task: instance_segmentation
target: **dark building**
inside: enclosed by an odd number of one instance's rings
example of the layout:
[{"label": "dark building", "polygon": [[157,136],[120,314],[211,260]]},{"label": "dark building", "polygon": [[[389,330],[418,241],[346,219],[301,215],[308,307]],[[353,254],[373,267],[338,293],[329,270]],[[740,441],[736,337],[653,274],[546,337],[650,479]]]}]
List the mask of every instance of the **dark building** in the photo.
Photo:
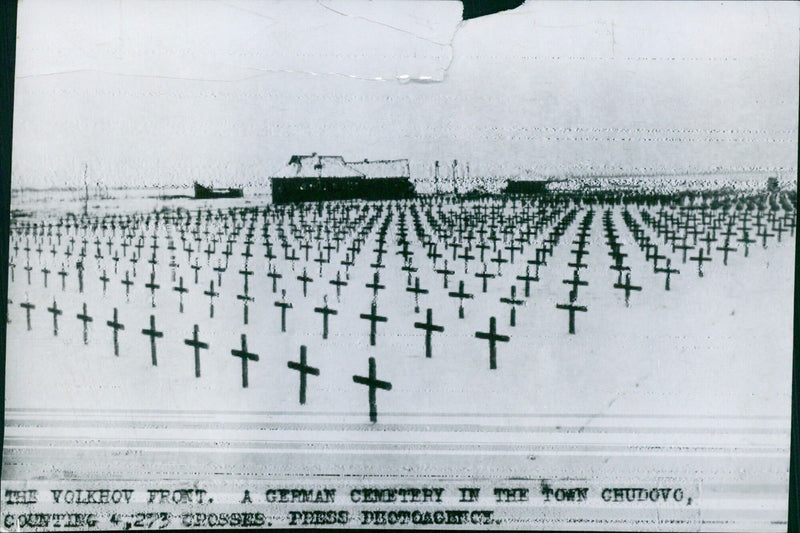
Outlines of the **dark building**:
[{"label": "dark building", "polygon": [[550,180],[509,180],[504,190],[506,194],[536,195],[547,194],[548,190],[547,185]]},{"label": "dark building", "polygon": [[378,161],[365,160],[355,163],[348,163],[340,156],[321,156],[313,153],[312,155],[293,155],[285,167],[273,175],[270,179],[272,191],[272,203],[280,203],[350,199],[396,199],[413,197],[414,189],[410,179],[408,160]]},{"label": "dark building", "polygon": [[201,199],[232,198],[243,198],[243,189],[239,188],[220,188],[206,187],[194,181],[194,199]]}]

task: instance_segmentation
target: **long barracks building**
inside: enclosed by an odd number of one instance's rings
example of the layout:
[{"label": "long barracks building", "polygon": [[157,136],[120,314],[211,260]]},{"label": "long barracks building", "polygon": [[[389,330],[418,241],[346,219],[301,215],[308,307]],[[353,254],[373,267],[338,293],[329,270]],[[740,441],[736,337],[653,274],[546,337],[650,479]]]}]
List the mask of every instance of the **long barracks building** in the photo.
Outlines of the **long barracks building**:
[{"label": "long barracks building", "polygon": [[342,156],[322,156],[315,153],[310,155],[293,155],[287,164],[270,178],[273,203],[280,203],[350,199],[365,199],[370,200],[410,198],[414,196],[414,187],[410,180],[409,164],[407,159],[351,162],[345,162]]}]

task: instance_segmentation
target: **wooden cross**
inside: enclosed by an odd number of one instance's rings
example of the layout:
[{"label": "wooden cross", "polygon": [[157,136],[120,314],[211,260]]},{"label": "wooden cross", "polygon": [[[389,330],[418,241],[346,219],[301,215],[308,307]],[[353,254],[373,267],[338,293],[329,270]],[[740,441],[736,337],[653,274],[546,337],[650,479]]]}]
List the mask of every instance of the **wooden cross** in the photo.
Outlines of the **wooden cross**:
[{"label": "wooden cross", "polygon": [[239,300],[243,301],[243,321],[244,325],[248,325],[248,304],[250,301],[254,301],[254,298],[248,295],[245,289],[244,293],[236,296]]},{"label": "wooden cross", "polygon": [[54,336],[58,336],[58,325],[57,321],[58,315],[64,314],[62,310],[58,309],[56,302],[54,298],[52,307],[47,308],[47,311],[53,314],[53,332]]},{"label": "wooden cross", "polygon": [[151,295],[151,307],[155,307],[155,302],[154,297],[156,289],[161,288],[159,284],[155,283],[155,272],[151,272],[150,279],[149,283],[146,283],[145,286],[146,288],[150,289]]},{"label": "wooden cross", "polygon": [[314,281],[314,279],[308,276],[306,270],[306,268],[304,267],[302,276],[297,276],[297,279],[302,282],[303,286],[303,296],[306,297],[307,295],[307,284]]},{"label": "wooden cross", "polygon": [[210,318],[214,318],[214,306],[213,302],[214,298],[220,294],[214,291],[214,281],[210,279],[210,287],[208,291],[204,291],[203,295],[204,294],[210,297]]},{"label": "wooden cross", "polygon": [[76,315],[78,319],[83,322],[83,341],[85,345],[88,344],[88,322],[92,322],[93,318],[87,314],[87,304],[83,302],[82,312]]},{"label": "wooden cross", "polygon": [[432,358],[432,349],[431,342],[432,332],[443,332],[445,327],[433,324],[432,317],[432,309],[428,307],[426,314],[426,322],[415,322],[413,327],[425,330],[425,358]]},{"label": "wooden cross", "polygon": [[730,246],[728,237],[726,238],[723,246],[715,248],[719,251],[723,251],[723,264],[727,267],[727,262],[728,256],[730,252],[736,252],[738,249]]},{"label": "wooden cross", "polygon": [[124,285],[125,285],[126,289],[126,298],[130,297],[129,296],[129,292],[130,288],[134,283],[133,281],[129,279],[129,271],[126,270],[125,275],[125,279],[120,282]]},{"label": "wooden cross", "polygon": [[446,289],[448,288],[448,282],[449,276],[455,273],[453,270],[448,270],[448,263],[445,259],[443,268],[434,270],[435,272],[443,276],[443,288]]},{"label": "wooden cross", "polygon": [[274,303],[275,306],[281,308],[281,331],[284,332],[286,331],[286,313],[287,309],[292,309],[293,305],[285,300],[286,290],[282,290],[282,300]]},{"label": "wooden cross", "polygon": [[529,270],[530,268],[528,264],[526,267],[525,275],[523,277],[522,275],[516,276],[516,280],[524,281],[525,283],[524,287],[525,297],[530,297],[530,281],[538,282],[539,280],[538,273],[532,277]]},{"label": "wooden cross", "polygon": [[515,328],[516,324],[516,306],[524,303],[524,301],[516,298],[516,286],[513,284],[510,288],[510,297],[501,297],[499,302],[507,304],[511,306],[510,315],[510,326]]},{"label": "wooden cross", "polygon": [[180,313],[184,313],[183,298],[183,294],[188,292],[188,289],[184,287],[183,281],[183,277],[181,275],[179,278],[179,284],[177,287],[173,287],[173,290],[179,293],[179,309]]},{"label": "wooden cross", "polygon": [[299,403],[303,406],[306,402],[307,375],[319,376],[320,372],[319,369],[307,365],[306,346],[301,345],[300,350],[300,362],[288,361],[287,364],[288,368],[298,371],[300,375],[299,398]]},{"label": "wooden cross", "polygon": [[580,286],[588,286],[588,282],[580,279],[578,270],[573,270],[573,278],[571,279],[562,280],[562,283],[572,285],[573,288],[571,290],[577,295],[579,285]]},{"label": "wooden cross", "polygon": [[331,280],[328,282],[336,287],[337,302],[339,300],[342,286],[346,286],[348,283],[340,279],[340,273],[341,272],[337,271],[336,278],[335,280]]},{"label": "wooden cross", "polygon": [[197,284],[198,282],[198,273],[201,268],[203,268],[198,264],[197,257],[194,264],[190,265],[190,266],[194,271],[194,283]]},{"label": "wooden cross", "polygon": [[125,329],[123,324],[118,321],[118,313],[117,308],[113,308],[113,320],[107,321],[107,325],[113,329],[114,356],[119,356],[119,352],[118,331]]},{"label": "wooden cross", "polygon": [[497,342],[507,342],[511,339],[509,336],[498,334],[496,330],[496,321],[495,317],[490,317],[489,332],[475,332],[475,337],[481,339],[488,340],[489,344],[490,360],[490,369],[496,369],[496,346]]},{"label": "wooden cross", "polygon": [[[569,334],[575,334],[575,312],[586,312],[587,308],[584,306],[578,306],[571,302],[570,304],[556,304],[557,309],[567,310],[569,313]],[[570,299],[573,300],[573,298]]]},{"label": "wooden cross", "polygon": [[258,361],[259,357],[257,354],[248,352],[247,345],[246,334],[241,334],[241,349],[235,349],[231,350],[232,356],[241,358],[242,370],[242,384],[243,388],[248,388],[248,361]]},{"label": "wooden cross", "polygon": [[712,261],[712,257],[704,256],[704,248],[699,248],[698,255],[694,257],[690,257],[690,261],[696,261],[698,264],[698,276],[703,277],[702,263],[705,262]]},{"label": "wooden cross", "polygon": [[369,373],[368,377],[353,375],[353,382],[364,385],[369,388],[369,415],[371,423],[377,423],[377,413],[376,390],[380,389],[388,391],[393,387],[390,382],[379,380],[376,377],[376,366],[374,357],[369,357]]},{"label": "wooden cross", "polygon": [[624,284],[619,282],[614,284],[614,288],[621,289],[625,291],[625,301],[626,307],[629,306],[629,298],[631,291],[641,291],[643,287],[639,286],[635,286],[631,285],[630,277],[630,273],[626,273],[626,280]]},{"label": "wooden cross", "polygon": [[420,288],[419,283],[419,277],[415,277],[415,283],[413,287],[407,287],[405,291],[414,293],[415,301],[415,313],[419,313],[420,310],[419,305],[419,294],[428,294],[429,290]]},{"label": "wooden cross", "polygon": [[373,289],[373,299],[376,298],[379,290],[385,289],[385,285],[380,284],[380,277],[378,272],[373,273],[373,282],[370,284],[365,284],[366,287]]},{"label": "wooden cross", "polygon": [[200,357],[200,349],[208,349],[210,344],[199,341],[198,335],[199,329],[198,325],[196,323],[193,327],[193,335],[192,339],[184,339],[185,344],[193,347],[194,351],[195,369],[195,375],[197,379],[201,376]]},{"label": "wooden cross", "polygon": [[24,308],[26,311],[26,318],[27,330],[31,332],[31,322],[30,318],[31,310],[35,309],[35,305],[31,303],[26,301],[27,302],[20,303],[20,307]]},{"label": "wooden cross", "polygon": [[157,367],[156,344],[156,338],[160,338],[163,337],[163,332],[155,330],[155,319],[154,315],[150,315],[150,327],[148,328],[142,329],[142,333],[150,337],[151,357],[152,365]]},{"label": "wooden cross", "polygon": [[377,315],[377,304],[374,299],[371,304],[371,312],[367,314],[360,314],[360,319],[370,320],[370,344],[374,346],[376,343],[376,326],[377,322],[387,322],[388,318],[384,316]]},{"label": "wooden cross", "polygon": [[487,280],[496,276],[495,274],[491,274],[487,272],[487,266],[484,262],[483,267],[483,271],[475,274],[474,276],[482,279],[482,292],[485,293],[487,292]]},{"label": "wooden cross", "polygon": [[313,312],[321,313],[323,316],[323,339],[327,339],[328,335],[328,320],[329,315],[334,315],[339,314],[337,310],[329,308],[327,301],[327,295],[324,296],[324,307],[315,307]]},{"label": "wooden cross", "polygon": [[672,273],[678,274],[681,272],[677,269],[671,269],[671,259],[668,258],[666,262],[666,268],[659,268],[655,269],[655,272],[660,273],[665,273],[666,275],[665,286],[665,290],[670,291],[670,278]]},{"label": "wooden cross", "polygon": [[41,271],[44,276],[44,287],[47,288],[47,286],[48,274],[51,272],[46,266],[41,269]]},{"label": "wooden cross", "polygon": [[282,278],[282,274],[278,273],[274,267],[275,266],[271,266],[267,276],[272,279],[272,290],[273,294],[277,292],[277,279]]},{"label": "wooden cross", "polygon": [[464,317],[463,299],[472,299],[474,294],[466,293],[464,289],[464,281],[460,279],[459,284],[459,291],[450,292],[447,294],[451,297],[459,298],[459,318],[463,319]]},{"label": "wooden cross", "polygon": [[249,289],[249,285],[248,280],[249,280],[249,276],[253,275],[254,272],[249,270],[245,267],[244,269],[239,271],[239,275],[240,273],[244,278],[244,293],[247,294]]}]

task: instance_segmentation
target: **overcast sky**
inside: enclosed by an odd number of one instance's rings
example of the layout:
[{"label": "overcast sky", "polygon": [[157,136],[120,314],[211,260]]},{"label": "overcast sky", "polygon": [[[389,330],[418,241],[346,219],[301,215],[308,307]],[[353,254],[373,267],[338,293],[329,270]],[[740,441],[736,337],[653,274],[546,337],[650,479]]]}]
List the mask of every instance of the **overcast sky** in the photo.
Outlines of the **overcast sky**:
[{"label": "overcast sky", "polygon": [[436,159],[468,161],[473,174],[510,175],[526,170],[548,175],[589,172],[685,171],[727,168],[795,169],[797,154],[799,7],[795,2],[697,3],[530,2],[515,10],[462,22],[460,2],[402,1],[106,0],[26,0],[19,3],[12,185],[42,187],[81,184],[84,164],[88,165],[90,181],[111,185],[191,183],[194,178],[219,184],[261,182],[296,153],[342,154],[346,159],[410,158],[413,176],[421,179]]}]

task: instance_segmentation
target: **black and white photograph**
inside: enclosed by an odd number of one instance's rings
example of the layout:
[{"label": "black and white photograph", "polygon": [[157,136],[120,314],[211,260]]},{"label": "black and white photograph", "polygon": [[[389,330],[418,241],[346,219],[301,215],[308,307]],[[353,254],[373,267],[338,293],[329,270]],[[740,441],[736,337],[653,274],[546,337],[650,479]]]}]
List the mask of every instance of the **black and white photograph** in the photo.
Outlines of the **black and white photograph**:
[{"label": "black and white photograph", "polygon": [[494,530],[784,531],[788,530],[796,235],[800,5],[794,2],[516,1],[492,11],[487,3],[446,0],[23,0],[17,4],[10,195],[4,316],[4,416],[1,531],[332,528]]}]

